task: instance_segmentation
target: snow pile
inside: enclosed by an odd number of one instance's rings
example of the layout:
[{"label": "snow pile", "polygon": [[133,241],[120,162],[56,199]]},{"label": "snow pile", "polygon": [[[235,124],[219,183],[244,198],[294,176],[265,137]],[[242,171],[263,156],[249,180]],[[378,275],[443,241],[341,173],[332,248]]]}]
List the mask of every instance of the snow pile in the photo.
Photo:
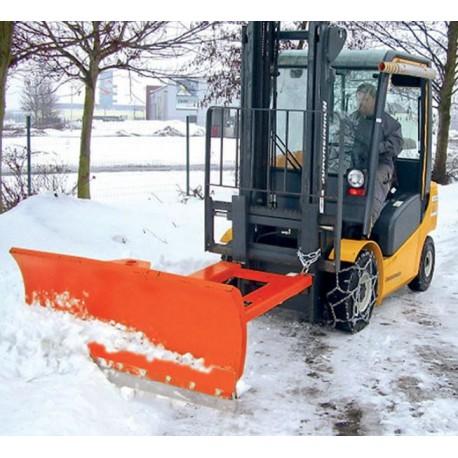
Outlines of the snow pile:
[{"label": "snow pile", "polygon": [[[18,125],[18,126],[8,128],[8,127],[3,130],[3,135],[5,138],[10,137],[23,137],[27,135],[27,132],[26,127]],[[42,136],[47,136],[48,134],[47,130],[45,129],[31,128],[31,136],[35,137]]]},{"label": "snow pile", "polygon": [[[57,344],[56,349],[64,350],[51,353],[57,353],[57,360],[46,360],[52,372],[61,373],[61,364],[67,365],[65,358],[67,354],[80,353],[87,357],[87,351],[81,351],[81,345],[93,342],[103,345],[109,353],[125,351],[145,356],[148,361],[158,360],[169,361],[184,365],[201,372],[209,373],[212,369],[205,366],[204,358],[196,358],[190,353],[181,354],[168,350],[162,345],[154,345],[142,332],[131,330],[119,323],[107,323],[91,319],[81,319],[66,314],[63,326],[56,335],[57,339],[53,338],[51,342],[47,336],[40,339],[38,351],[41,356],[48,356],[48,350]],[[74,308],[75,299],[65,293],[60,295],[55,301],[62,309],[69,308]],[[25,343],[20,340],[23,336],[20,332],[19,341],[11,334],[5,333],[6,341],[10,343],[7,348],[14,355],[17,351],[16,342],[19,342],[19,347]],[[50,302],[46,309],[45,319],[56,314]],[[39,314],[41,306],[35,302],[32,306],[33,313]],[[18,368],[22,366],[22,355],[17,355],[20,359]],[[31,350],[30,345],[25,342],[26,349]],[[31,366],[32,370],[36,370],[38,366]],[[33,373],[32,378],[37,377]]]},{"label": "snow pile", "polygon": [[155,137],[156,136],[186,136],[181,131],[171,126],[167,126],[154,132]]},{"label": "snow pile", "polygon": [[[79,337],[77,343],[85,343],[96,342],[104,346],[108,353],[113,353],[123,351],[134,353],[138,355],[143,355],[150,362],[157,360],[169,361],[184,365],[201,372],[209,373],[212,369],[205,366],[203,358],[196,358],[190,353],[181,354],[168,350],[162,345],[156,345],[149,341],[148,339],[142,332],[131,330],[119,323],[106,323],[92,319],[84,320],[69,316],[68,327],[70,336],[76,329]],[[68,297],[65,299],[61,299],[61,303],[57,302],[59,306],[73,308],[74,299]],[[68,341],[66,339],[60,343],[72,351],[72,340]],[[56,313],[54,312],[50,303],[46,310],[52,314]],[[33,307],[40,308],[40,304],[34,304]],[[46,347],[48,341],[44,341]]]},{"label": "snow pile", "polygon": [[[143,210],[109,206],[62,196],[58,197],[48,194],[30,198],[0,217],[0,308],[1,312],[0,345],[0,434],[154,434],[158,432],[157,425],[169,415],[167,406],[158,405],[159,415],[133,400],[126,402],[126,390],[121,390],[109,382],[88,355],[87,342],[95,340],[105,345],[112,351],[123,349],[142,352],[149,358],[159,357],[190,365],[199,370],[207,370],[201,361],[189,355],[178,355],[148,344],[139,333],[126,333],[124,329],[101,323],[79,320],[70,314],[56,312],[39,306],[25,306],[21,274],[8,251],[13,246],[25,247],[104,259],[137,258],[149,260],[154,266],[163,270],[171,269],[176,271],[197,270],[209,262],[194,254],[203,250],[201,245],[188,247],[187,231],[201,230],[202,221],[191,216],[202,209],[201,202],[190,202],[186,205],[171,201],[164,205],[158,201],[142,203]],[[180,250],[175,254],[169,252],[169,242]]]},{"label": "snow pile", "polygon": [[[156,120],[133,120],[106,122],[99,120],[93,122],[92,137],[127,137],[178,136],[182,137],[186,135],[186,122],[177,120],[164,121]],[[80,128],[76,129],[65,129],[59,130],[50,128],[41,130],[33,129],[32,135],[45,135],[53,137],[80,137]],[[204,136],[206,132],[204,128],[194,123],[190,123],[190,136]],[[16,128],[14,132],[16,137],[21,135],[22,130]],[[22,135],[26,134],[24,129]]]},{"label": "snow pile", "polygon": [[89,357],[86,344],[87,336],[82,325],[76,322],[70,315],[55,312],[39,307],[24,306],[24,302],[17,290],[12,294],[2,295],[2,325],[0,333],[0,434],[156,434],[158,420],[154,412],[149,413],[135,405],[125,404],[124,398],[117,388],[110,384]]},{"label": "snow pile", "polygon": [[[129,121],[112,122],[94,121],[94,136],[121,136],[125,135],[132,136],[186,136],[186,122],[176,120],[166,121],[157,121],[141,120]],[[193,123],[190,123],[190,136],[204,136],[206,132],[204,128]]]}]

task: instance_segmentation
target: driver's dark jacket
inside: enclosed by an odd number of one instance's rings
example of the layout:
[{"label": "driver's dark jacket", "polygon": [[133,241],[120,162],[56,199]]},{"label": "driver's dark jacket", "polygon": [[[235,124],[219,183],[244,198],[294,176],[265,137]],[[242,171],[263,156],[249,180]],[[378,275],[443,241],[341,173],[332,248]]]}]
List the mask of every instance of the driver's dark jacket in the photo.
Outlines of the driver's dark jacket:
[{"label": "driver's dark jacket", "polygon": [[[399,155],[402,150],[403,145],[403,141],[401,129],[401,124],[389,114],[383,112],[382,120],[381,138],[379,144],[379,164],[385,164],[394,169],[394,159]],[[354,142],[352,154],[353,167],[363,169],[367,168],[367,160],[369,153],[369,149],[372,130],[374,120],[373,117],[364,117],[358,111],[351,114],[350,117],[354,126]]]}]

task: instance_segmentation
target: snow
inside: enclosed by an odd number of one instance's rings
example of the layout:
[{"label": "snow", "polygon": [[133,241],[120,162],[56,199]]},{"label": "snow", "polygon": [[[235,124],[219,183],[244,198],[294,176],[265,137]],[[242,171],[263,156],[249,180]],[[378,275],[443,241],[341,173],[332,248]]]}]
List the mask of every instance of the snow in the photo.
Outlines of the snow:
[{"label": "snow", "polygon": [[[190,353],[181,354],[168,350],[162,345],[156,345],[149,341],[145,335],[141,332],[129,329],[119,323],[105,323],[95,320],[79,320],[75,318],[74,321],[82,330],[84,334],[86,343],[95,342],[103,345],[109,354],[121,351],[126,351],[145,356],[147,360],[151,362],[156,359],[175,362],[181,365],[189,366],[198,371],[208,373],[211,371],[211,367],[206,367],[205,362],[203,358],[196,358]],[[45,305],[47,309],[52,309],[52,304],[57,304],[61,310],[72,309],[79,305],[80,300],[71,297],[68,291],[60,294],[55,294],[51,301],[48,297]],[[39,307],[40,303],[39,299],[32,299],[32,307]],[[104,363],[107,367],[111,367],[110,362],[106,361]]]},{"label": "snow", "polygon": [[[42,308],[17,308],[19,298],[3,295],[2,304],[3,320],[0,351],[1,358],[0,415],[1,433],[6,435],[19,434],[35,435],[54,434],[60,435],[71,434],[155,434],[157,422],[154,418],[154,414],[145,416],[142,410],[129,405],[125,406],[119,395],[119,390],[110,384],[94,364],[88,359],[87,348],[79,326],[65,314],[56,314]],[[15,313],[9,313],[8,308],[16,302]]]},{"label": "snow", "polygon": [[[98,174],[93,183],[94,201],[85,201],[62,195],[43,194],[28,199],[12,210],[0,216],[0,306],[2,321],[0,329],[0,434],[5,435],[292,435],[377,434],[426,435],[456,435],[458,431],[458,340],[457,336],[458,264],[458,184],[440,188],[439,226],[434,235],[437,258],[435,278],[429,290],[421,295],[404,288],[387,299],[375,312],[368,328],[356,335],[348,335],[335,330],[297,321],[288,310],[278,309],[248,324],[248,352],[244,376],[238,385],[242,397],[235,401],[221,401],[213,407],[160,396],[145,397],[135,389],[112,384],[89,356],[86,344],[95,334],[106,334],[106,342],[117,342],[112,329],[40,307],[26,305],[20,272],[8,251],[13,246],[52,251],[102,259],[135,258],[150,261],[155,269],[182,274],[188,274],[218,260],[218,256],[203,251],[203,202],[192,198],[185,204],[179,202],[176,183],[183,187],[184,173],[176,172],[124,173],[122,180],[127,189],[144,178],[144,191],[122,197],[103,193],[122,179],[118,173]],[[172,152],[175,137],[163,139]],[[220,222],[218,234],[223,232],[228,223]]]},{"label": "snow", "polygon": [[[107,343],[113,342],[112,335],[103,337],[103,325],[89,324],[62,313],[56,313],[40,307],[24,307],[22,279],[8,252],[9,247],[17,245],[103,258],[140,258],[152,260],[159,267],[165,253],[160,240],[166,241],[173,227],[177,237],[177,256],[168,256],[164,267],[173,266],[176,271],[183,270],[184,264],[194,271],[205,265],[205,257],[194,255],[202,249],[189,249],[179,255],[180,243],[185,246],[184,235],[194,224],[184,224],[194,212],[193,203],[175,205],[180,211],[172,212],[173,219],[167,215],[169,205],[161,205],[167,210],[158,214],[159,207],[147,209],[148,202],[142,204],[142,212],[117,209],[107,205],[83,201],[63,196],[42,195],[27,200],[0,218],[1,249],[1,304],[3,324],[0,334],[0,376],[2,383],[0,389],[0,422],[2,434],[156,434],[158,423],[154,413],[145,420],[142,407],[126,404],[118,389],[108,382],[88,356],[86,342],[96,335]],[[161,223],[157,228],[151,224],[160,219]],[[100,249],[92,252],[95,243]]]},{"label": "snow", "polygon": [[[91,165],[93,170],[108,169],[128,170],[134,168],[144,169],[165,166],[169,168],[179,168],[184,169],[186,157],[186,123],[179,121],[138,121],[106,122],[96,121],[93,128],[91,146]],[[38,165],[51,164],[63,165],[75,172],[79,163],[80,130],[65,129],[60,131],[51,129],[47,129],[31,137],[32,158],[32,168]],[[204,129],[200,126],[191,123],[190,128],[190,166],[203,168],[205,160],[205,144]],[[235,160],[235,140],[227,138],[224,142],[224,162],[233,164]],[[25,147],[27,143],[24,132],[21,136],[3,138],[5,148]],[[219,164],[220,138],[213,138],[211,147],[213,164]]]},{"label": "snow", "polygon": [[[138,120],[113,121],[107,122],[96,120],[93,123],[92,137],[107,137],[140,136],[186,136],[186,123],[182,121]],[[53,128],[40,129],[32,128],[31,132],[33,136],[70,137],[80,138],[80,129],[51,129]],[[24,125],[16,123],[5,131],[5,137],[25,135]],[[204,136],[206,132],[204,128],[193,123],[190,123],[190,136]]]}]

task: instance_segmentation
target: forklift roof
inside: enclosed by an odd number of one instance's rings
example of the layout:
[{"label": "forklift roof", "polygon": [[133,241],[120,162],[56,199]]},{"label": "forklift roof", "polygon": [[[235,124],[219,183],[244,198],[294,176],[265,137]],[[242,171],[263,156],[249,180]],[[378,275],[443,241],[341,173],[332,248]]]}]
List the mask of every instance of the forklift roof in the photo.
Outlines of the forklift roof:
[{"label": "forklift roof", "polygon": [[[333,64],[333,67],[340,68],[369,69],[377,70],[380,63],[385,62],[391,62],[397,58],[430,66],[430,61],[421,57],[387,49],[361,50],[354,50],[344,49],[338,56]],[[307,66],[307,50],[285,50],[280,53],[278,62],[279,66]]]}]

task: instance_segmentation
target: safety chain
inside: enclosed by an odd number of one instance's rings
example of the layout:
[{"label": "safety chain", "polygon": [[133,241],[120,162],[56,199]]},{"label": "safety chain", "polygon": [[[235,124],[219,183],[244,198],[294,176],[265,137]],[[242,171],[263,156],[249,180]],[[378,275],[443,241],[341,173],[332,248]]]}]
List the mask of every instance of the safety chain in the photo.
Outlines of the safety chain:
[{"label": "safety chain", "polygon": [[302,272],[303,273],[308,273],[311,266],[319,260],[321,256],[321,249],[319,248],[315,251],[308,253],[304,253],[300,247],[297,252],[297,255],[303,267]]},{"label": "safety chain", "polygon": [[[357,271],[358,281],[364,273],[371,276],[369,278],[372,291],[376,290],[377,286],[378,277],[370,272],[369,267],[374,261],[370,256],[366,263],[362,266],[354,264],[347,268],[340,270],[336,275],[336,287],[331,290],[327,293],[328,304],[332,316],[329,324],[334,327],[339,323],[347,323],[354,325],[358,322],[363,322],[368,323],[370,318],[371,313],[376,300],[376,295],[374,294],[370,302],[361,313],[357,308],[361,297],[361,289],[362,285],[359,280],[355,287],[350,290],[350,283],[351,273]],[[338,305],[343,305],[345,312],[345,319],[338,318],[335,309]],[[344,303],[351,298],[352,306],[351,317],[348,308]],[[338,278],[347,272],[349,275],[344,275],[344,279]]]}]

